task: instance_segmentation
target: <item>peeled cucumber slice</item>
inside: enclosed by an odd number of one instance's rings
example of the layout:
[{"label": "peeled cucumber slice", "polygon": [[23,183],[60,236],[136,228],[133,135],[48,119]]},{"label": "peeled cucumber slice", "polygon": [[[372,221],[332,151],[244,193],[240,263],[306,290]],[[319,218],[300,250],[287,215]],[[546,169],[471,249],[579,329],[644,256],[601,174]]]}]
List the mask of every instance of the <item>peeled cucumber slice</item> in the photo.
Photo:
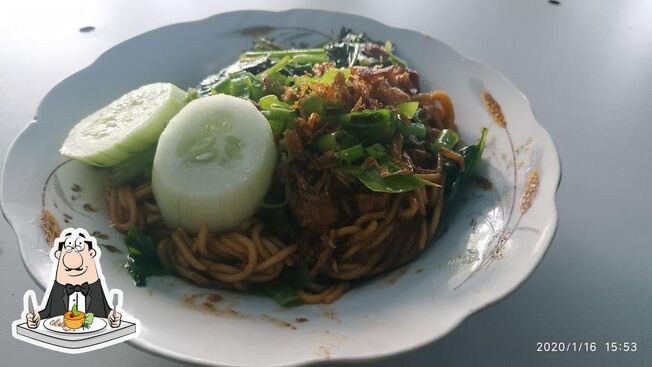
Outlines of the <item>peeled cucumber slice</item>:
[{"label": "peeled cucumber slice", "polygon": [[160,137],[154,160],[152,176],[152,189],[164,220],[170,228],[181,227],[191,232],[197,232],[202,224],[207,224],[211,230],[223,230],[233,228],[256,212],[269,188],[277,159],[277,154],[272,131],[266,119],[250,101],[222,94],[193,100],[172,119]]},{"label": "peeled cucumber slice", "polygon": [[133,153],[141,151],[147,148],[156,141],[171,118],[181,110],[185,103],[186,92],[170,83],[153,83],[141,87],[130,92],[83,119],[73,127],[60,150],[62,154],[74,159],[93,165],[106,167],[115,165],[129,158]]}]

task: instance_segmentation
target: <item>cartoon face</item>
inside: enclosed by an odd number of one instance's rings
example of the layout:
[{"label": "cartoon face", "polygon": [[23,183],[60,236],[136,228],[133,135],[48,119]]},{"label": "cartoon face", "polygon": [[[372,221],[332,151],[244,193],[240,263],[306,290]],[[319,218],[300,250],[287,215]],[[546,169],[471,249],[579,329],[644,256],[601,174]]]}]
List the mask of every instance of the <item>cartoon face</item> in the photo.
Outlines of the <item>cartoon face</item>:
[{"label": "cartoon face", "polygon": [[58,246],[54,254],[55,258],[58,260],[56,276],[56,281],[61,284],[82,284],[87,281],[90,285],[98,279],[97,267],[95,262],[97,253],[96,249],[96,241],[85,230],[76,230],[66,229],[59,238],[55,246]]}]

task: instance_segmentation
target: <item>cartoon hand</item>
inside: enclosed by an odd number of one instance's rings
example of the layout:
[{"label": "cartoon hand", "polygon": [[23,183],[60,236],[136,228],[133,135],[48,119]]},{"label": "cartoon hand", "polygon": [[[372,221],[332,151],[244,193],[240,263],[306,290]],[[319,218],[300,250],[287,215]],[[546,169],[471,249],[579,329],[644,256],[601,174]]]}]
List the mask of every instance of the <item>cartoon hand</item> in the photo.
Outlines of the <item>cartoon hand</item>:
[{"label": "cartoon hand", "polygon": [[119,327],[121,323],[121,314],[115,310],[111,310],[108,315],[108,318],[110,327],[115,328]]},{"label": "cartoon hand", "polygon": [[32,329],[37,328],[40,322],[40,317],[39,313],[27,313],[26,316],[27,326]]}]

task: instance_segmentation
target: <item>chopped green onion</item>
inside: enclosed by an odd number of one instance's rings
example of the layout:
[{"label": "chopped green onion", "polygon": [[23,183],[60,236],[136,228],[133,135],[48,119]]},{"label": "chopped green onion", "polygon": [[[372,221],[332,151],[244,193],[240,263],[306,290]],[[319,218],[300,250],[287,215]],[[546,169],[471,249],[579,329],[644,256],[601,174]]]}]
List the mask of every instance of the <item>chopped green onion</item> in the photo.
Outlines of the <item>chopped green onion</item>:
[{"label": "chopped green onion", "polygon": [[338,73],[342,73],[344,77],[345,80],[349,78],[351,74],[351,72],[349,68],[333,68],[329,69],[323,74],[319,80],[320,83],[332,84],[334,81],[335,77]]},{"label": "chopped green onion", "polygon": [[322,48],[317,48],[313,49],[296,49],[284,50],[262,51],[249,51],[244,53],[240,58],[249,58],[263,56],[267,56],[271,58],[282,58],[286,56],[292,56],[304,54],[308,54],[312,55],[317,54],[322,54],[326,55],[326,51]]},{"label": "chopped green onion", "polygon": [[319,96],[311,95],[299,101],[299,110],[302,117],[307,118],[313,113],[317,113],[318,115],[323,116],[325,111],[324,101]]},{"label": "chopped green onion", "polygon": [[263,115],[271,119],[276,119],[285,121],[288,120],[293,120],[297,117],[294,110],[290,110],[285,108],[280,105],[272,104],[268,110],[263,111]]},{"label": "chopped green onion", "polygon": [[355,136],[342,132],[341,137],[338,137],[339,143],[340,148],[343,149],[351,147],[361,142],[360,141],[360,140],[355,137]]},{"label": "chopped green onion", "polygon": [[341,160],[349,164],[350,164],[364,157],[365,151],[362,145],[359,144],[352,147],[340,151],[339,156]]},{"label": "chopped green onion", "polygon": [[419,101],[412,101],[410,102],[403,102],[398,104],[397,107],[400,113],[407,117],[408,119],[412,119],[416,113],[419,105]]},{"label": "chopped green onion", "polygon": [[228,94],[230,93],[231,85],[231,79],[230,77],[226,77],[218,82],[213,86],[211,90],[212,94],[220,94],[218,93]]},{"label": "chopped green onion", "polygon": [[261,76],[266,75],[271,75],[278,72],[284,68],[289,62],[290,62],[291,58],[289,55],[284,57],[275,64],[268,69],[257,75]]},{"label": "chopped green onion", "polygon": [[319,148],[321,152],[334,151],[338,151],[339,147],[337,139],[339,132],[334,132],[332,133],[324,134],[318,139],[317,143]]},{"label": "chopped green onion", "polygon": [[283,132],[285,129],[285,121],[283,121],[272,119],[268,119],[268,122],[271,128],[274,135],[275,136],[280,136]]},{"label": "chopped green onion", "polygon": [[328,58],[325,52],[320,54],[297,54],[292,57],[292,62],[295,64],[301,64],[299,65],[308,64],[315,64],[322,63],[328,61]]},{"label": "chopped green onion", "polygon": [[270,109],[270,107],[274,104],[279,105],[284,108],[290,110],[294,109],[289,105],[279,100],[279,98],[275,95],[271,94],[263,97],[258,102],[260,106],[264,109]]},{"label": "chopped green onion", "polygon": [[295,85],[310,84],[323,83],[328,84],[332,84],[334,80],[336,75],[341,72],[343,75],[345,80],[349,78],[351,74],[350,68],[331,68],[326,71],[322,76],[294,76],[293,79]]},{"label": "chopped green onion", "polygon": [[426,120],[427,120],[427,111],[423,108],[418,108],[414,117],[414,118],[419,121],[416,122],[422,122]]},{"label": "chopped green onion", "polygon": [[426,133],[426,129],[424,124],[420,123],[409,123],[405,125],[401,124],[401,128],[403,132],[406,136],[412,135],[419,139],[423,140],[425,137]]},{"label": "chopped green onion", "polygon": [[450,129],[443,129],[440,133],[435,140],[431,143],[430,148],[432,153],[436,155],[440,147],[449,149],[453,149],[459,141],[459,136],[454,130]]},{"label": "chopped green onion", "polygon": [[383,156],[387,154],[386,150],[382,145],[378,144],[373,144],[373,145],[367,148],[366,149],[367,154],[372,157],[374,158],[378,158]]},{"label": "chopped green onion", "polygon": [[239,72],[231,73],[229,76],[221,80],[212,87],[211,92],[213,94],[218,94],[222,93],[234,96],[242,96],[247,97],[257,102],[262,96],[262,91],[263,87],[262,82],[254,77],[254,75],[245,71],[241,71]]},{"label": "chopped green onion", "polygon": [[365,110],[357,112],[352,112],[341,117],[340,122],[343,129],[351,132],[357,135],[366,143],[374,143],[391,137],[396,129],[396,125],[394,121],[395,116],[388,109],[378,109],[376,110]]}]

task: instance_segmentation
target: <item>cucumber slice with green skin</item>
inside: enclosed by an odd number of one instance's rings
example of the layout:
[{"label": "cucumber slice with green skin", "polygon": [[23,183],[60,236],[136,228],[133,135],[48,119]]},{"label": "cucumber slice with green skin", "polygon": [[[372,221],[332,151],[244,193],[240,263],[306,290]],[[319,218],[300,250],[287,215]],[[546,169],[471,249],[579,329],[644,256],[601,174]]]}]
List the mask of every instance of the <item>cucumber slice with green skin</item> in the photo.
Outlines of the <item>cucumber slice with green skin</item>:
[{"label": "cucumber slice with green skin", "polygon": [[109,167],[124,161],[134,153],[144,150],[157,140],[171,118],[179,112],[185,104],[186,92],[170,83],[155,83],[145,85],[126,94],[104,107],[83,119],[70,131],[60,150],[62,154],[76,160],[82,161],[92,165]]},{"label": "cucumber slice with green skin", "polygon": [[203,224],[208,224],[211,230],[223,230],[233,228],[254,214],[268,191],[277,159],[277,153],[272,131],[267,120],[250,101],[222,94],[193,100],[172,119],[160,137],[155,155],[152,176],[152,189],[164,220],[169,228],[181,227],[195,234]]}]

